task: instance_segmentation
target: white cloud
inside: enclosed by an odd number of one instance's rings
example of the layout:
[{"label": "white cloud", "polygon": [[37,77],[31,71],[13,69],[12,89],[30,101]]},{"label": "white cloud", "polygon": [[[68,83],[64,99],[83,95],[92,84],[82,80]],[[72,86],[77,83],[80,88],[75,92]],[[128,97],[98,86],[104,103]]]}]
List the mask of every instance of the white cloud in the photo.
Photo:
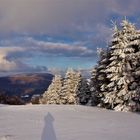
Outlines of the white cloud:
[{"label": "white cloud", "polygon": [[0,71],[13,71],[17,69],[17,65],[14,61],[10,61],[6,60],[3,56],[0,55]]},{"label": "white cloud", "polygon": [[[26,49],[25,48],[17,47],[10,46],[8,47],[0,47],[0,73],[3,72],[25,72],[29,71],[27,72],[40,71],[45,71],[48,69],[45,67],[33,67],[24,63],[22,59],[23,59],[23,55],[21,59],[19,54],[18,57],[17,56],[15,57],[16,54],[20,53],[20,54],[24,54],[26,53]],[[26,59],[26,54],[25,57]]]},{"label": "white cloud", "polygon": [[0,71],[13,71],[17,69],[18,69],[18,65],[15,61],[11,60],[9,60],[6,58],[10,53],[15,52],[23,51],[23,49],[21,48],[13,47],[9,48],[11,47],[3,47],[5,48],[0,48]]}]

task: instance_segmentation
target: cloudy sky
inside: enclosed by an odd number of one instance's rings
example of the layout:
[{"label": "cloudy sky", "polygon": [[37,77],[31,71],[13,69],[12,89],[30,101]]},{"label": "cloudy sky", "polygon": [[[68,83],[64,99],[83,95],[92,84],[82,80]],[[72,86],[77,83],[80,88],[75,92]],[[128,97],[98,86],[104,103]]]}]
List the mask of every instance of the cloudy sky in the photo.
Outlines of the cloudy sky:
[{"label": "cloudy sky", "polygon": [[96,49],[100,47],[105,48],[111,35],[111,20],[115,21],[118,23],[126,16],[129,21],[135,23],[138,28],[140,25],[140,0],[0,0],[0,73],[13,72],[34,72],[45,71],[53,69],[64,69],[68,67],[78,68],[84,69],[88,69],[94,66],[97,60]]}]

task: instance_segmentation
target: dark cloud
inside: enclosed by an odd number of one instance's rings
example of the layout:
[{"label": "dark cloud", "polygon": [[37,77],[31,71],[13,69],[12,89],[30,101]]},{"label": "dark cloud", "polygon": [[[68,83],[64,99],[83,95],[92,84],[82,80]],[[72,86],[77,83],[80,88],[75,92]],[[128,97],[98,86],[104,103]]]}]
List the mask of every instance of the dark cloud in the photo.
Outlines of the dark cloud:
[{"label": "dark cloud", "polygon": [[83,43],[74,42],[70,43],[58,42],[45,41],[37,40],[31,37],[23,37],[22,41],[20,37],[20,41],[22,42],[18,42],[18,45],[16,41],[12,40],[7,40],[0,43],[1,47],[0,48],[2,51],[3,49],[5,53],[8,52],[6,53],[10,52],[9,53],[7,57],[8,58],[13,59],[25,57],[32,57],[32,54],[36,53],[40,53],[48,55],[62,56],[73,57],[71,56],[78,57],[83,56],[88,57],[94,55],[95,52],[92,50],[83,45],[81,44]]},{"label": "dark cloud", "polygon": [[32,38],[28,38],[27,41],[28,45],[29,45],[28,49],[30,49],[32,51],[37,51],[38,53],[40,52],[47,55],[61,56],[74,57],[72,56],[77,57],[83,57],[81,56],[89,57],[93,55],[94,55],[95,52],[93,50],[86,48],[88,47],[77,45],[79,43],[71,43],[73,44],[65,43],[58,42],[54,43],[56,42],[40,41],[36,40]]},{"label": "dark cloud", "polygon": [[[32,36],[33,35],[40,35],[59,36],[66,37],[78,40],[78,41],[83,40],[87,40],[91,41],[91,39],[96,39],[96,34],[98,35],[100,31],[100,26],[106,27],[106,30],[103,29],[101,33],[109,35],[108,34],[110,26],[108,24],[107,19],[110,23],[110,19],[113,14],[117,14],[121,17],[128,16],[135,16],[136,14],[140,14],[140,8],[139,10],[140,1],[138,0],[81,0],[38,0],[0,0],[0,35],[10,34],[14,33],[28,35]],[[107,36],[103,36],[105,41]]]},{"label": "dark cloud", "polygon": [[109,16],[113,13],[119,14],[123,16],[127,16],[135,14],[136,12],[140,12],[139,8],[140,2],[139,0],[103,0],[72,0],[68,1],[64,0],[9,0],[1,0],[0,3],[0,31],[3,33],[15,32],[27,34],[43,34],[58,35],[63,34],[71,36],[74,32],[90,32],[95,30],[96,24],[103,23],[107,20]]}]

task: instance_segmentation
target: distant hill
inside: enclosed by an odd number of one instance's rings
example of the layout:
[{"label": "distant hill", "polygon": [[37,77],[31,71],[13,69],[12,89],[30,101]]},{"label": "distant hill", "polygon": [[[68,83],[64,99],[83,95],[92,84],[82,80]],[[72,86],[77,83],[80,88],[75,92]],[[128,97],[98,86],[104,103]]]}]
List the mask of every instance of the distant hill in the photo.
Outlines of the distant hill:
[{"label": "distant hill", "polygon": [[38,94],[40,95],[41,94],[47,89],[50,84],[53,77],[53,75],[52,74],[44,73],[35,73],[31,74],[20,74],[11,76],[1,77],[0,78],[0,93],[3,93],[10,96],[16,95],[16,96],[24,98],[24,97],[30,99],[31,99],[32,96]]}]

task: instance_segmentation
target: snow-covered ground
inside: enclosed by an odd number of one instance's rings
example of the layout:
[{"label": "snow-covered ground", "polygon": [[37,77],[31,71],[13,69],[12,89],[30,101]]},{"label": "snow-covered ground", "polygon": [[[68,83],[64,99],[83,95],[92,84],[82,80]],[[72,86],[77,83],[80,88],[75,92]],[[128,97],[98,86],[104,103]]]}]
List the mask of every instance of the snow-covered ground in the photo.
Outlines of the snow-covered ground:
[{"label": "snow-covered ground", "polygon": [[34,105],[18,106],[14,106],[0,105],[0,140],[140,140],[140,114],[128,113],[117,112],[90,107],[80,106],[70,106],[64,105],[66,106],[48,105]]}]

